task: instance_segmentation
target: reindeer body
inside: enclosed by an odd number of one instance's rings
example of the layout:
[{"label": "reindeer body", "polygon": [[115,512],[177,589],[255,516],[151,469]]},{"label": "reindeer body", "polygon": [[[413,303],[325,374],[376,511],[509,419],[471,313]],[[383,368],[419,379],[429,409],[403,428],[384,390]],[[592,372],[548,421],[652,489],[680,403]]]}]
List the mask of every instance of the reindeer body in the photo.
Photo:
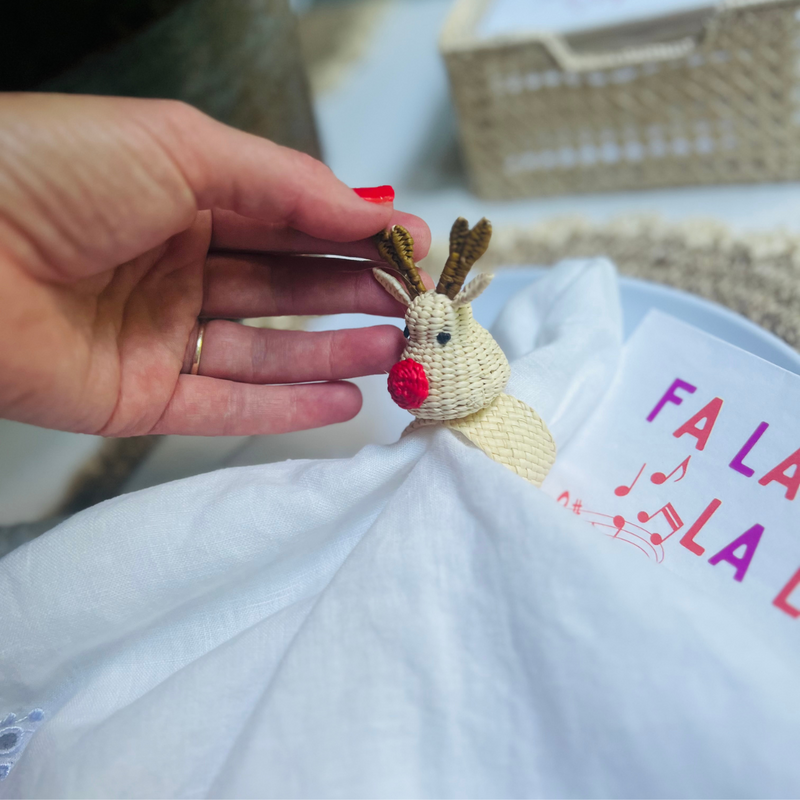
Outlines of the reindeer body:
[{"label": "reindeer body", "polygon": [[424,426],[440,424],[461,434],[495,460],[507,466],[537,486],[543,481],[555,460],[556,450],[554,440],[539,415],[522,401],[503,393],[510,375],[510,367],[504,354],[489,332],[474,320],[470,304],[488,285],[492,276],[480,275],[465,287],[461,288],[471,266],[485,250],[491,234],[491,225],[483,219],[472,230],[460,217],[453,226],[449,259],[436,290],[427,292],[419,277],[413,258],[413,241],[406,230],[397,226],[379,238],[378,246],[383,257],[404,278],[402,283],[386,271],[374,270],[377,279],[389,293],[407,306],[405,332],[409,340],[400,360],[389,373],[389,391],[396,403],[417,417],[402,435]]}]

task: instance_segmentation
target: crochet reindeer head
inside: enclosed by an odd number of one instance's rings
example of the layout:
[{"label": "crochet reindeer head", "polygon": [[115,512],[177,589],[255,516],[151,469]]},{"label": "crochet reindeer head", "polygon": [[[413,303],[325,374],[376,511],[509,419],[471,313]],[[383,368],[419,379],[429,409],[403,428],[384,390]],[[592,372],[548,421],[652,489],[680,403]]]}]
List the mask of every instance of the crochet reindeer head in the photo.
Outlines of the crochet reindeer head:
[{"label": "crochet reindeer head", "polygon": [[487,249],[491,235],[491,224],[484,218],[471,229],[465,219],[459,217],[453,225],[450,236],[450,253],[436,289],[431,291],[426,290],[413,259],[413,239],[404,227],[396,226],[378,236],[379,253],[396,274],[379,269],[373,270],[376,278],[391,296],[407,306],[405,335],[409,340],[400,360],[390,371],[388,385],[393,400],[418,418],[428,420],[447,420],[460,419],[486,407],[503,392],[510,374],[508,361],[490,333],[473,319],[470,303],[482,293],[491,281],[492,275],[480,274],[464,287],[465,280],[473,264]]}]

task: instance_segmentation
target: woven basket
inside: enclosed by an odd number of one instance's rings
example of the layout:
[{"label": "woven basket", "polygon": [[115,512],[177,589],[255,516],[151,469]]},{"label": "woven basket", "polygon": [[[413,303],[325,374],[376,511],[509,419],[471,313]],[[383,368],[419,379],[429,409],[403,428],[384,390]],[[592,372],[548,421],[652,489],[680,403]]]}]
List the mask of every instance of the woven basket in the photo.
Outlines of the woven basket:
[{"label": "woven basket", "polygon": [[685,185],[800,179],[800,130],[798,126],[798,0],[728,0],[709,11],[566,37],[548,33],[522,33],[487,39],[476,38],[475,29],[490,0],[458,0],[444,28],[441,44],[460,121],[461,137],[473,189],[484,197],[495,198]]}]

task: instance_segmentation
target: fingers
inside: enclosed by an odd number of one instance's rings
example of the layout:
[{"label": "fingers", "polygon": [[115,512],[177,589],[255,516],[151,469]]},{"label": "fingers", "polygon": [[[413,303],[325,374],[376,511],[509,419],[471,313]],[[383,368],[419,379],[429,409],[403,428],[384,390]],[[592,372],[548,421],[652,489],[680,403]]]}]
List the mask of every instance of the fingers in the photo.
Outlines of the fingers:
[{"label": "fingers", "polygon": [[[267,223],[229,211],[216,209],[213,216],[212,249],[294,253],[301,254],[329,254],[380,260],[376,246],[370,238],[346,242],[319,239],[281,224]],[[413,236],[415,259],[420,260],[428,254],[431,240],[430,230],[425,222],[415,215],[394,211],[386,226],[403,225]]]},{"label": "fingers", "polygon": [[204,317],[240,318],[285,315],[316,315],[342,313],[363,313],[386,316],[402,316],[406,308],[390,297],[374,278],[371,269],[376,263],[327,258],[309,258],[285,256],[230,256],[216,255],[208,258],[205,275],[205,295],[202,313]]},{"label": "fingers", "polygon": [[[205,287],[201,317],[238,319],[252,317],[294,315],[320,315],[346,313],[363,313],[372,315],[401,317],[405,315],[406,307],[392,298],[375,280],[372,270],[379,263],[331,258],[288,256],[230,255],[218,254],[208,257],[204,280]],[[423,269],[419,274],[429,290],[434,288],[434,281]]]},{"label": "fingers", "polygon": [[247,383],[296,383],[312,381],[329,381],[387,372],[399,358],[405,344],[401,330],[390,325],[348,330],[312,332],[258,329],[222,320],[213,320],[206,325],[199,375]]},{"label": "fingers", "polygon": [[394,214],[392,202],[369,203],[336,178],[326,166],[308,156],[223,125],[185,104],[169,101],[33,93],[0,96],[0,171],[10,179],[0,187],[0,222],[6,221],[5,250],[32,273],[50,280],[71,281],[115,267],[163,245],[166,240],[197,222],[199,209],[215,212],[213,231],[216,248],[342,254],[377,258],[369,237],[393,223],[404,224],[415,238],[417,259],[428,252],[430,234],[424,222],[410,215]]},{"label": "fingers", "polygon": [[[401,354],[405,341],[401,332],[393,326],[377,326],[372,328],[312,333],[255,329],[222,320],[213,320],[206,325],[199,375],[181,375],[168,407],[151,433],[197,435],[247,435],[280,433],[317,427],[348,420],[357,414],[361,406],[361,394],[357,387],[337,381],[341,378],[386,372]],[[300,383],[304,381],[334,381],[323,383]],[[261,385],[289,382],[295,385]]]},{"label": "fingers", "polygon": [[181,375],[171,400],[159,421],[150,432],[154,434],[210,435],[250,435],[273,434],[318,427],[349,420],[357,414],[361,407],[361,393],[356,386],[346,383],[327,383],[283,386],[262,386],[200,376]]}]

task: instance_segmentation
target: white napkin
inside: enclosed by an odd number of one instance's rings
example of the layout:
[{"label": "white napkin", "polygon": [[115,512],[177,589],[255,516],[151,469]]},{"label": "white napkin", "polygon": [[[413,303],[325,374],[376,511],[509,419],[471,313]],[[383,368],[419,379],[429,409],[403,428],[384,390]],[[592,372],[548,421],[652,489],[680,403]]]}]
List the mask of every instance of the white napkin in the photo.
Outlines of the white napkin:
[{"label": "white napkin", "polygon": [[[20,747],[0,760],[13,766],[0,788],[3,797],[751,796],[795,795],[800,782],[797,664],[778,638],[750,626],[745,617],[605,538],[531,485],[446,430],[426,429],[390,446],[369,446],[349,460],[303,461],[221,471],[117,498],[83,513],[0,561],[0,717],[41,709],[43,720],[18,724]],[[613,376],[619,349],[620,317],[613,270],[603,261],[561,266],[511,303],[496,332],[514,356],[512,392],[540,408],[559,436],[569,437]]]},{"label": "white napkin", "polygon": [[622,315],[616,277],[613,266],[605,258],[587,261],[566,261],[510,300],[492,328],[492,333],[513,365],[512,376],[506,391],[533,406],[547,423],[559,447],[563,447],[578,427],[591,413],[613,378],[619,357],[622,338]]}]

